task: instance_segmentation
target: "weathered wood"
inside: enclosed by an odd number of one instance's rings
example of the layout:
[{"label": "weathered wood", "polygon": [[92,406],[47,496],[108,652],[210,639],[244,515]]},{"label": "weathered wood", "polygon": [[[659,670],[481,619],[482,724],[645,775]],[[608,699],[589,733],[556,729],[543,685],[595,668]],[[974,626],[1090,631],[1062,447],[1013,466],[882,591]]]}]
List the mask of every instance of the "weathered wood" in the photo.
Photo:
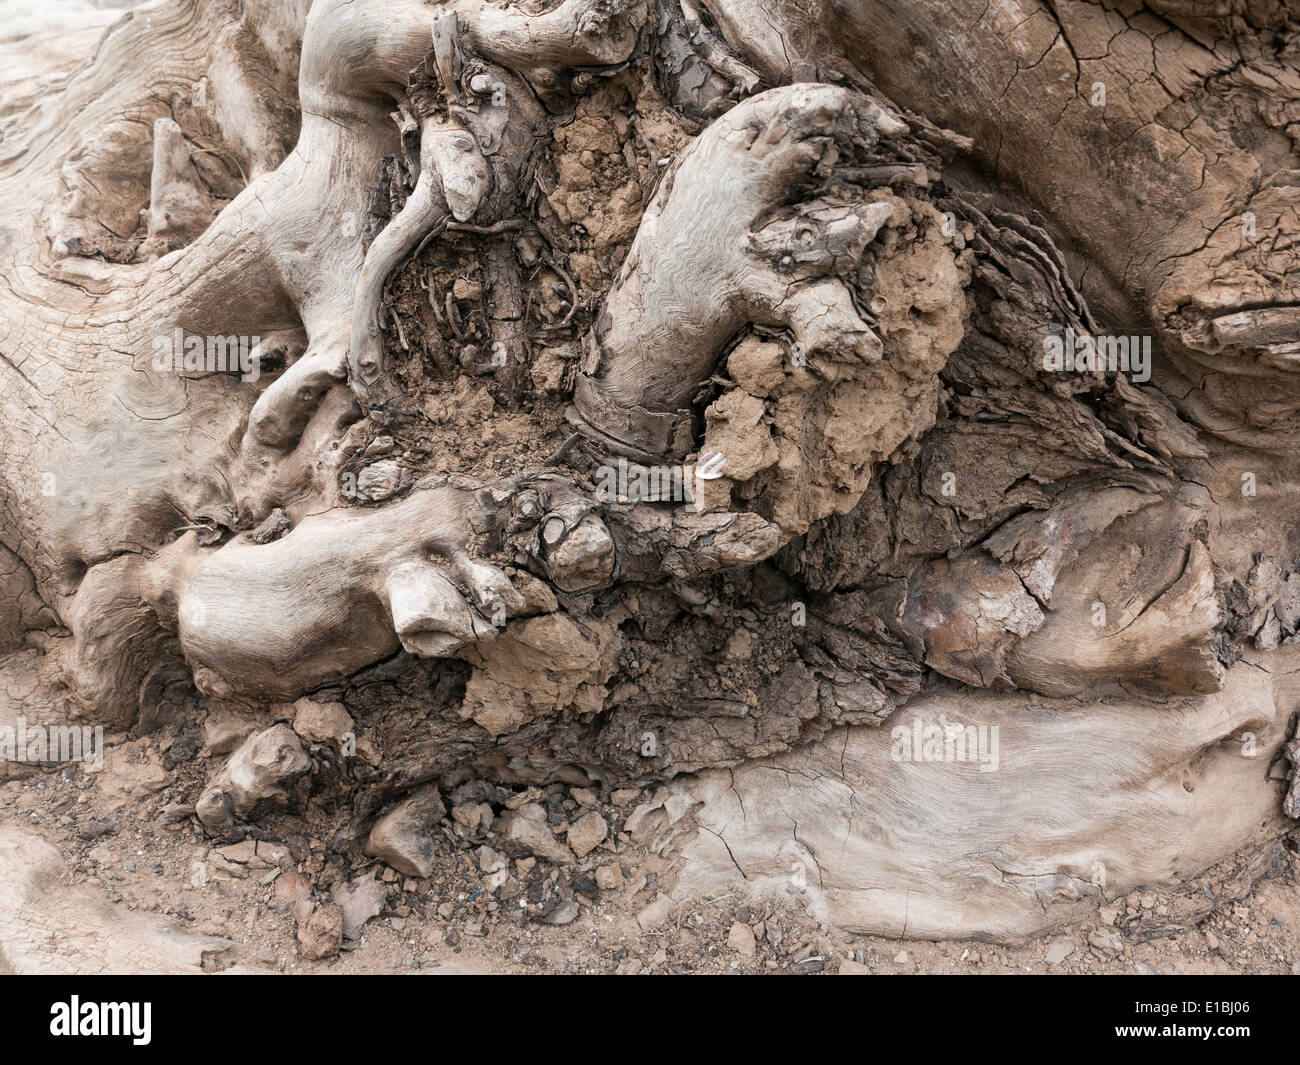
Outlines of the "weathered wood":
[{"label": "weathered wood", "polygon": [[[1094,3],[759,3],[747,0],[565,0],[538,13],[488,0],[322,0],[299,18],[293,5],[174,0],[111,26],[98,53],[29,109],[2,104],[0,382],[10,412],[0,430],[1,643],[46,647],[81,714],[117,729],[158,726],[176,682],[269,719],[276,705],[329,684],[388,747],[364,773],[330,776],[334,797],[354,797],[349,839],[401,792],[463,770],[518,785],[596,773],[607,783],[672,784],[646,810],[688,892],[725,876],[788,877],[790,856],[816,870],[818,914],[860,928],[910,934],[1022,934],[1095,903],[1094,860],[1123,888],[1204,868],[1281,810],[1283,751],[1295,762],[1293,712],[1300,583],[1294,536],[1298,271],[1295,16],[1269,0],[1200,5],[1164,0],[1125,13]],[[989,798],[959,773],[895,760],[880,725],[912,710],[931,723],[998,724],[1016,744]],[[1049,367],[1044,345],[1064,337],[1134,341],[1145,367]],[[601,488],[621,455],[649,477],[690,479],[681,496]],[[217,831],[253,810],[222,785],[204,808]],[[1230,748],[1249,732],[1260,766]]]}]

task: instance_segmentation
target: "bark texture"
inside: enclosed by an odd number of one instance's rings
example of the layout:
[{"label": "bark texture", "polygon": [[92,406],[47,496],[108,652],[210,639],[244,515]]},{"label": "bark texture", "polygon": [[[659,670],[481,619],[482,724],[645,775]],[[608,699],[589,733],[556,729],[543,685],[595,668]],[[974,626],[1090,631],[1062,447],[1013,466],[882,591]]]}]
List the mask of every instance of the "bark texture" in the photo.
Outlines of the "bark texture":
[{"label": "bark texture", "polygon": [[[1187,879],[1252,839],[1281,836],[1298,809],[1283,753],[1295,746],[1300,598],[1296,450],[1300,434],[1300,24],[1280,0],[1222,2],[590,0],[521,4],[471,0],[174,0],[120,17],[79,65],[64,56],[0,92],[0,391],[0,642],[13,656],[39,656],[52,713],[132,734],[232,714],[258,731],[190,799],[207,833],[235,834],[287,804],[335,809],[336,850],[427,870],[428,847],[402,858],[401,835],[432,832],[444,793],[475,780],[493,792],[567,784],[652,789],[625,831],[670,858],[677,899],[740,881],[755,892],[797,881],[827,921],[853,929],[930,937],[1035,933],[1137,885]],[[302,697],[343,707],[355,730],[330,755],[285,724]],[[1047,357],[1081,337],[1101,359],[1058,367]],[[4,721],[31,704],[7,692]]]}]

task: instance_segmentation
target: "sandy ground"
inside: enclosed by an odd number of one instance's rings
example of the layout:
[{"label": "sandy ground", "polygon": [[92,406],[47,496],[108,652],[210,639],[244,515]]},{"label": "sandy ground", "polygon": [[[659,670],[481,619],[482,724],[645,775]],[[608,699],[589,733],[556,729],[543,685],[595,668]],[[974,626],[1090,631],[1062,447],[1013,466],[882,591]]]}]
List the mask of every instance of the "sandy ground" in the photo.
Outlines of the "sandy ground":
[{"label": "sandy ground", "polygon": [[[609,837],[581,860],[558,863],[483,854],[480,834],[447,817],[440,827],[434,875],[424,881],[402,877],[371,859],[351,859],[327,849],[325,825],[285,811],[258,820],[259,839],[213,845],[192,817],[168,825],[162,811],[192,790],[206,763],[183,734],[148,737],[111,748],[103,772],[87,776],[74,767],[10,766],[0,789],[0,829],[40,837],[55,847],[64,864],[51,890],[102,898],[107,913],[159,916],[188,933],[220,939],[203,957],[203,969],[280,972],[457,974],[466,972],[891,974],[896,973],[1300,973],[1300,909],[1294,841],[1240,854],[1187,884],[1138,892],[1113,901],[1087,920],[1036,940],[1015,943],[898,941],[828,929],[809,918],[801,894],[756,901],[732,893],[670,910],[657,892],[664,859],[643,852],[616,828],[640,796],[617,792],[623,809],[583,791],[548,798],[579,814],[589,804],[612,824]],[[336,955],[319,960],[302,958],[293,901],[304,887],[318,906],[357,880],[381,884],[373,914]],[[54,931],[42,947],[66,965],[81,944]]]}]

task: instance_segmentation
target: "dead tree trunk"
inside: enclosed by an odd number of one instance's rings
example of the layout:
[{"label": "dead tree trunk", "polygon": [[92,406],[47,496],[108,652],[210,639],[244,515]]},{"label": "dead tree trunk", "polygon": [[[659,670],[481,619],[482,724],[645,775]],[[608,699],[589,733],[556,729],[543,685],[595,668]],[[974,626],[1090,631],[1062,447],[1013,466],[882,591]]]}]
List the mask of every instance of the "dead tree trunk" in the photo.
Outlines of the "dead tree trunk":
[{"label": "dead tree trunk", "polygon": [[[1273,0],[1132,5],[1127,14],[1095,2],[756,4],[749,0],[566,0],[531,8],[482,0],[318,0],[303,17],[295,4],[178,0],[113,24],[93,58],[32,98],[13,88],[0,110],[1,370],[9,415],[0,431],[4,646],[38,648],[56,665],[71,713],[136,735],[232,708],[265,726],[302,695],[337,697],[372,742],[374,759],[339,771],[352,808],[340,835],[358,859],[377,815],[417,787],[464,778],[536,786],[587,774],[608,784],[666,784],[629,830],[667,839],[685,893],[740,872],[757,882],[812,868],[822,911],[846,926],[930,935],[1031,932],[1131,885],[1186,876],[1223,856],[1246,831],[1278,832],[1283,785],[1271,764],[1293,729],[1300,580],[1292,518],[1300,345],[1300,85],[1295,17]],[[256,786],[215,765],[199,817],[219,833],[328,772],[276,732]],[[889,741],[910,713],[928,729],[1005,728],[1004,773],[980,800],[961,766],[925,769]],[[838,826],[839,857],[817,850],[809,825]],[[860,802],[875,827],[822,815]],[[836,781],[829,791],[787,783],[791,774]],[[1223,750],[1249,732],[1252,760]],[[764,817],[783,794],[798,815]]]}]

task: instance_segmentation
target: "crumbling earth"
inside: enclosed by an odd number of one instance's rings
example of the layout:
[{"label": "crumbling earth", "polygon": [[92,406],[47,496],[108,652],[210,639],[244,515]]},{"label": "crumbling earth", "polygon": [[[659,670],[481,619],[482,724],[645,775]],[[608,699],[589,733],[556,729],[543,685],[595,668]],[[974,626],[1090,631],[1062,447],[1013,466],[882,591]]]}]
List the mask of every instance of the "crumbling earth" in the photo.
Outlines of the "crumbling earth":
[{"label": "crumbling earth", "polygon": [[[1154,888],[1119,897],[1089,917],[1046,938],[1018,942],[928,941],[856,934],[822,924],[810,914],[808,893],[795,885],[758,901],[737,890],[675,904],[659,889],[667,861],[630,840],[623,828],[646,795],[633,789],[601,798],[597,789],[555,786],[536,792],[499,789],[477,780],[460,787],[460,800],[430,835],[431,876],[418,878],[375,861],[351,862],[322,843],[331,825],[329,816],[271,816],[258,833],[236,843],[215,844],[190,818],[177,819],[175,797],[189,794],[197,778],[199,732],[115,747],[105,772],[94,779],[71,771],[21,773],[0,785],[5,827],[0,835],[4,890],[5,971],[220,971],[456,973],[464,972],[885,974],[890,973],[1291,973],[1300,965],[1295,943],[1297,852],[1278,843],[1240,854],[1176,889]],[[541,808],[537,835],[502,828],[513,812]],[[577,826],[600,818],[605,836],[579,857],[600,830],[589,829],[576,849]]]}]

